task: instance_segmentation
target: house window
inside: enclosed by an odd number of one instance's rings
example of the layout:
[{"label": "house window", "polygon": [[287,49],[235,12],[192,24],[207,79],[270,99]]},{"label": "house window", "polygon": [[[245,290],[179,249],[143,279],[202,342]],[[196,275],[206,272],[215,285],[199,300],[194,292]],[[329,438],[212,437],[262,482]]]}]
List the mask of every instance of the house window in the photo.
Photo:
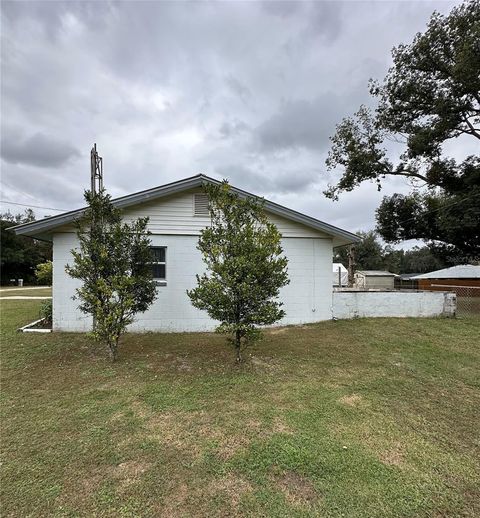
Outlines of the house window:
[{"label": "house window", "polygon": [[152,275],[155,280],[160,281],[166,281],[166,247],[149,247],[152,255],[151,265],[152,269]]},{"label": "house window", "polygon": [[197,193],[193,195],[194,203],[194,216],[209,216],[208,197],[206,194],[201,193]]}]

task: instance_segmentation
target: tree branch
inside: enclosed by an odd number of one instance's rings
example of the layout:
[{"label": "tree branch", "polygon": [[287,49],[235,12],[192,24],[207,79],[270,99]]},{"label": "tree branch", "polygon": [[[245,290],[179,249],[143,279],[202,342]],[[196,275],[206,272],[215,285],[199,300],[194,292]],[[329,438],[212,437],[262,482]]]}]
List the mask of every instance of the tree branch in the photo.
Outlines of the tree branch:
[{"label": "tree branch", "polygon": [[402,176],[407,177],[420,179],[421,180],[428,184],[430,182],[427,177],[418,173],[407,172],[406,170],[402,171],[397,171],[387,170],[385,174],[388,175]]},{"label": "tree branch", "polygon": [[464,118],[464,121],[471,130],[470,132],[465,132],[472,135],[478,139],[480,140],[480,133],[478,133],[478,131],[468,119],[469,118]]}]

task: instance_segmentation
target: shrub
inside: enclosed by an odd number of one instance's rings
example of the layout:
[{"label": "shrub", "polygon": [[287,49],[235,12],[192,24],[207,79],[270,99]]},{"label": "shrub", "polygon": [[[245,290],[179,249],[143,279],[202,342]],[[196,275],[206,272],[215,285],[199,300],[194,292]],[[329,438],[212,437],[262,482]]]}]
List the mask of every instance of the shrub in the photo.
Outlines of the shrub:
[{"label": "shrub", "polygon": [[36,266],[35,275],[39,284],[43,284],[45,285],[52,286],[53,262],[49,260],[47,262],[41,263]]},{"label": "shrub", "polygon": [[52,300],[46,300],[41,304],[40,311],[40,317],[44,319],[46,324],[51,324],[52,322],[53,317],[52,306]]}]

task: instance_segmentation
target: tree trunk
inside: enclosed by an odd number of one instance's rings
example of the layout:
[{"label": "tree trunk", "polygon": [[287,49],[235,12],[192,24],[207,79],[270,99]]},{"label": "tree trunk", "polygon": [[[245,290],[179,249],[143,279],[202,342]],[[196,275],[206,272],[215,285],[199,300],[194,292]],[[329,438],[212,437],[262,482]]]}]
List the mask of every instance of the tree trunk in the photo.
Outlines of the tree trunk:
[{"label": "tree trunk", "polygon": [[114,341],[109,343],[110,354],[111,356],[112,362],[114,362],[117,360],[118,356],[118,341]]},{"label": "tree trunk", "polygon": [[355,245],[350,245],[348,251],[348,287],[351,287],[350,288],[354,286],[355,278],[354,276],[356,267],[356,263],[355,252],[356,252]]},{"label": "tree trunk", "polygon": [[240,331],[236,330],[235,340],[236,358],[236,362],[239,363],[242,361],[241,350],[241,338]]}]

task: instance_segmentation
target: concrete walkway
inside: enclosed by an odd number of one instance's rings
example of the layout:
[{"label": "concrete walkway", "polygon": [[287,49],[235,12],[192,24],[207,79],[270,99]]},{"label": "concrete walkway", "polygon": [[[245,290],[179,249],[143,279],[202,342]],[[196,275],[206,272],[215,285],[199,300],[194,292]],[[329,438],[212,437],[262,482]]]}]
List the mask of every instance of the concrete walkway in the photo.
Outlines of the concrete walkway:
[{"label": "concrete walkway", "polygon": [[4,297],[0,297],[0,301],[3,300],[37,300],[52,299],[52,297],[50,296],[8,296]]},{"label": "concrete walkway", "polygon": [[51,288],[51,286],[40,286],[28,287],[24,287],[16,286],[18,287],[4,288],[0,288],[0,291],[1,293],[9,291],[28,290],[47,289]]}]

